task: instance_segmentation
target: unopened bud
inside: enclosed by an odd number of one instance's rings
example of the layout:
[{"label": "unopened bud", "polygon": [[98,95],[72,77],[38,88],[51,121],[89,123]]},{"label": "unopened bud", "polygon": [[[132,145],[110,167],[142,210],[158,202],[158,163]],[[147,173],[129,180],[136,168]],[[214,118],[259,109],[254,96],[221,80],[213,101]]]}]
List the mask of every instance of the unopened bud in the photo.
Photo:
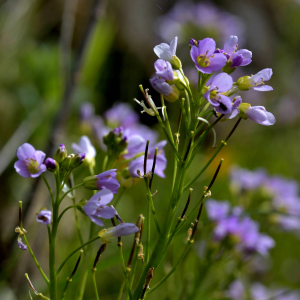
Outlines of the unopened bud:
[{"label": "unopened bud", "polygon": [[59,170],[59,166],[57,162],[57,161],[52,158],[47,158],[44,163],[46,166],[48,171],[53,172],[55,172]]},{"label": "unopened bud", "polygon": [[252,87],[251,81],[251,77],[249,76],[245,76],[240,78],[239,78],[237,82],[238,86],[238,89],[242,91],[246,91],[250,89],[250,87]]},{"label": "unopened bud", "polygon": [[67,152],[66,148],[64,144],[61,144],[54,155],[54,159],[59,163],[63,161],[67,156]]},{"label": "unopened bud", "polygon": [[71,154],[69,155],[62,161],[60,165],[62,170],[64,171],[68,171],[70,168],[71,161],[72,161],[75,156],[74,154]]}]

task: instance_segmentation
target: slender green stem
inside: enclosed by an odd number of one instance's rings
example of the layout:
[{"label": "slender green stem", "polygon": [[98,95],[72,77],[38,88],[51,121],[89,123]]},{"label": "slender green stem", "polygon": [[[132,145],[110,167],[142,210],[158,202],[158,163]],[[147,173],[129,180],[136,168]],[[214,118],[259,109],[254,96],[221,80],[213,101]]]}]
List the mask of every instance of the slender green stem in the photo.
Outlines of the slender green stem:
[{"label": "slender green stem", "polygon": [[69,286],[70,282],[71,281],[67,280],[64,288],[61,300],[65,300],[66,294],[67,294],[67,290]]},{"label": "slender green stem", "polygon": [[162,105],[162,109],[164,113],[165,119],[167,125],[167,129],[170,137],[171,137],[172,142],[174,145],[174,140],[172,131],[169,120],[166,107],[164,101],[163,95],[161,93],[160,96]]},{"label": "slender green stem", "polygon": [[145,251],[145,260],[147,264],[149,260],[150,250],[150,231],[151,223],[150,218],[151,204],[149,200],[148,202],[147,219],[147,241]]},{"label": "slender green stem", "polygon": [[46,300],[50,300],[49,298],[43,295],[43,294],[36,291],[31,282],[27,273],[25,273],[25,276],[31,289],[33,290],[34,294],[41,298]]},{"label": "slender green stem", "polygon": [[97,272],[93,271],[92,273],[92,277],[94,288],[96,300],[99,300],[99,297],[97,285],[95,273]]},{"label": "slender green stem", "polygon": [[58,223],[59,223],[63,215],[70,209],[75,207],[76,209],[76,205],[71,205],[73,206],[69,206],[63,210],[61,214],[59,215],[58,219]]},{"label": "slender green stem", "polygon": [[48,189],[49,193],[51,197],[52,206],[54,203],[54,197],[50,186],[46,178],[42,172],[41,176],[43,179]]},{"label": "slender green stem", "polygon": [[65,192],[61,198],[60,197],[59,203],[63,202],[62,201],[68,194],[69,193],[74,190],[82,186],[83,186],[84,183],[81,183],[77,185],[68,190],[66,193]]},{"label": "slender green stem", "polygon": [[165,277],[154,286],[147,292],[146,291],[146,295],[151,293],[155,290],[161,285],[174,273],[181,262],[184,258],[190,247],[192,243],[192,241],[188,241],[188,242],[182,254],[175,265],[174,266]]},{"label": "slender green stem", "polygon": [[187,115],[184,104],[185,99],[183,98],[182,97],[183,103],[180,102],[180,99],[177,100],[177,102],[180,107],[181,108],[184,119],[185,125],[186,130],[189,130],[189,123]]},{"label": "slender green stem", "polygon": [[57,270],[57,275],[59,274],[61,270],[69,259],[77,252],[81,249],[85,247],[87,245],[99,239],[98,235],[96,238],[91,239],[87,242],[80,246],[70,253],[67,257],[59,267]]},{"label": "slender green stem", "polygon": [[26,234],[22,235],[22,238],[27,247],[29,252],[33,259],[37,267],[45,281],[49,286],[49,282],[50,282],[46,275],[42,269],[32,250],[26,237],[25,235]]},{"label": "slender green stem", "polygon": [[132,300],[132,295],[130,287],[128,280],[127,275],[125,264],[122,250],[122,242],[119,242],[118,244],[119,250],[122,266],[123,274],[124,278],[127,291],[128,295],[129,295],[129,299]]},{"label": "slender green stem", "polygon": [[78,218],[77,210],[76,206],[76,202],[74,196],[72,198],[74,210],[74,214],[77,231],[77,234],[81,245],[85,244],[84,243],[80,228]]},{"label": "slender green stem", "polygon": [[118,163],[113,166],[114,168],[118,168],[120,166],[124,164],[132,161],[139,157],[144,155],[144,152],[136,154],[133,158],[122,160],[122,161]]},{"label": "slender green stem", "polygon": [[174,144],[173,136],[170,136],[164,124],[163,123],[161,118],[159,114],[156,114],[156,116],[160,124],[160,125],[162,128],[168,141],[172,148],[176,156],[180,161],[181,159],[181,158]]},{"label": "slender green stem", "polygon": [[117,300],[121,300],[122,298],[124,288],[125,284],[125,279],[123,279],[122,284],[121,284],[117,299]]},{"label": "slender green stem", "polygon": [[144,178],[145,183],[147,191],[147,197],[150,204],[151,210],[154,220],[158,234],[162,233],[161,232],[161,231],[158,221],[156,213],[155,208],[153,201],[152,195],[149,186],[149,180],[146,178]]}]

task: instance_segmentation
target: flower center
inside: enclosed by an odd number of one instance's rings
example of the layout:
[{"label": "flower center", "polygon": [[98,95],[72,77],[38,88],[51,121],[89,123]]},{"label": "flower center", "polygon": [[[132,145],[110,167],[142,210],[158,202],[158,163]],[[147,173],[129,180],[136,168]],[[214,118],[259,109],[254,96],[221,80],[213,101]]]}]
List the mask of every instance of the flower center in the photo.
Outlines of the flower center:
[{"label": "flower center", "polygon": [[39,165],[37,161],[31,158],[27,158],[24,162],[27,166],[28,167],[28,171],[32,174],[35,174],[40,170]]},{"label": "flower center", "polygon": [[205,67],[209,66],[210,60],[205,56],[207,55],[201,55],[197,57],[197,63],[198,63],[200,67]]}]

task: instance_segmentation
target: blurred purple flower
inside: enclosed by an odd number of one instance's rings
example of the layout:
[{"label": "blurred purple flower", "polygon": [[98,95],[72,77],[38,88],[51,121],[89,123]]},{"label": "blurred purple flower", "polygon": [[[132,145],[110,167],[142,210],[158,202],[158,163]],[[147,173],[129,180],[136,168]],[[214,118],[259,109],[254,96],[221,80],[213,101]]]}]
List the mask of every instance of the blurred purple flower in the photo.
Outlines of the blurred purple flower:
[{"label": "blurred purple flower", "polygon": [[118,188],[119,190],[120,185],[117,179],[116,178],[116,172],[114,172],[118,169],[110,169],[112,170],[108,170],[95,176],[96,177],[98,178],[97,185],[99,189],[107,189],[111,191],[114,194],[118,193]]},{"label": "blurred purple flower", "polygon": [[231,35],[244,36],[244,23],[237,17],[222,10],[210,3],[195,3],[182,1],[177,3],[164,15],[157,20],[156,25],[156,29],[159,35],[165,40],[169,40],[176,35],[179,37],[179,42],[185,41],[188,38],[195,33],[195,29],[199,29],[199,35],[214,35],[215,38],[224,42]]},{"label": "blurred purple flower", "polygon": [[18,247],[23,250],[28,250],[27,244],[26,246],[22,241],[20,234],[18,237]]},{"label": "blurred purple flower", "polygon": [[92,118],[93,118],[95,113],[95,109],[93,104],[89,102],[84,102],[80,107],[79,114],[80,120],[83,122],[90,122]]},{"label": "blurred purple flower", "polygon": [[110,219],[114,217],[115,213],[115,209],[109,206],[107,206],[108,202],[109,204],[113,198],[113,194],[110,190],[106,189],[103,189],[91,197],[87,204],[83,207],[83,209],[86,214],[91,220],[91,221],[100,226],[104,226],[104,222],[100,219],[98,218]]},{"label": "blurred purple flower", "polygon": [[222,69],[225,65],[227,60],[225,55],[221,53],[214,53],[216,49],[216,44],[214,40],[210,38],[206,38],[198,42],[198,47],[194,46],[191,47],[190,54],[192,59],[195,64],[196,67],[200,72],[210,74],[214,72],[214,71],[218,71]]},{"label": "blurred purple flower", "polygon": [[263,185],[267,180],[268,178],[267,174],[265,170],[260,168],[253,171],[252,171],[235,166],[231,168],[230,172],[230,176],[231,184],[235,187],[233,188],[237,188],[241,190],[253,190],[257,189]]},{"label": "blurred purple flower", "polygon": [[225,73],[221,73],[211,78],[207,83],[207,88],[208,88],[207,92],[203,95],[206,100],[213,106],[214,106],[216,111],[222,114],[230,114],[232,111],[233,107],[231,99],[223,94],[225,92],[229,90],[232,86],[233,82],[232,77]]},{"label": "blurred purple flower", "polygon": [[[165,170],[167,162],[167,160],[163,149],[167,143],[168,142],[164,140],[151,147],[149,147],[147,161],[147,167],[146,171],[147,173],[151,171],[152,169],[153,162],[155,150],[156,146],[158,149],[158,153],[156,159],[155,174],[163,178],[165,178],[164,170]],[[134,160],[129,164],[129,171],[132,177],[139,177],[137,174],[137,170],[139,170],[143,173],[144,165],[144,156],[141,156]]]},{"label": "blurred purple flower", "polygon": [[133,110],[132,106],[127,103],[117,102],[113,105],[113,107],[106,111],[104,114],[105,119],[108,125],[113,128],[120,126],[121,126],[125,129],[132,126],[137,123],[139,122],[139,117],[137,113]]},{"label": "blurred purple flower", "polygon": [[139,231],[139,229],[135,224],[131,223],[122,223],[118,225],[107,229],[104,229],[98,233],[98,235],[103,242],[109,243],[110,241],[110,239],[118,237],[123,236],[129,235],[135,233]]},{"label": "blurred purple flower", "polygon": [[52,216],[52,212],[49,210],[42,210],[37,214],[36,218],[36,222],[37,221],[45,225],[49,225],[51,222]]},{"label": "blurred purple flower", "polygon": [[14,166],[17,173],[23,177],[30,177],[35,178],[41,175],[41,173],[45,172],[47,169],[45,165],[43,162],[45,157],[45,153],[41,151],[37,150],[31,145],[27,143],[22,144],[17,150],[17,156],[19,160],[15,162]]},{"label": "blurred purple flower", "polygon": [[209,219],[215,221],[223,219],[227,217],[230,211],[231,206],[229,202],[227,201],[218,201],[211,199],[210,199],[206,201],[206,208]]}]

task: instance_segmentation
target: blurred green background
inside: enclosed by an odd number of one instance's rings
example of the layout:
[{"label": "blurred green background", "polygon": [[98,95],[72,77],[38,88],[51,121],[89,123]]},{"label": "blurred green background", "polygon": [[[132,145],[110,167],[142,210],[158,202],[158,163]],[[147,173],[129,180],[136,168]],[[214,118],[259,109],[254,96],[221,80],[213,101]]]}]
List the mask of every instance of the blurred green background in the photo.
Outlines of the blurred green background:
[{"label": "blurred green background", "polygon": [[[96,113],[100,115],[117,101],[128,102],[139,112],[132,98],[142,99],[138,86],[141,82],[146,87],[150,87],[149,80],[153,72],[153,64],[156,58],[152,48],[158,43],[169,42],[177,34],[180,41],[177,52],[187,76],[192,75],[188,43],[190,38],[203,39],[210,34],[216,39],[218,47],[223,47],[224,39],[216,28],[181,23],[182,28],[173,27],[171,33],[165,32],[161,21],[163,16],[168,14],[176,2],[163,0],[153,1],[128,0],[124,1],[42,0],[9,0],[0,2],[0,186],[1,193],[0,210],[0,300],[29,299],[28,288],[24,273],[28,272],[36,290],[43,292],[46,288],[27,251],[18,250],[14,229],[18,224],[18,201],[23,200],[26,212],[24,222],[32,248],[47,273],[47,239],[45,227],[36,225],[35,214],[42,206],[50,208],[48,195],[43,183],[37,179],[25,179],[16,174],[13,167],[17,147],[26,141],[50,155],[61,142],[71,151],[70,145],[82,135],[78,115],[80,104],[90,102],[95,105]],[[264,68],[272,68],[274,73],[270,83],[275,90],[267,93],[251,92],[242,94],[245,102],[264,106],[275,115],[277,121],[274,126],[264,127],[249,121],[243,122],[211,167],[194,186],[194,202],[206,185],[221,157],[225,158],[224,167],[212,192],[215,199],[231,199],[228,184],[228,168],[234,164],[251,169],[264,166],[270,174],[279,174],[300,181],[299,111],[300,75],[300,2],[296,0],[249,0],[208,2],[222,12],[226,12],[239,19],[234,26],[239,26],[241,47],[253,51],[253,62],[232,77],[254,74]],[[276,232],[272,234],[278,244],[272,251],[272,262],[267,282],[295,288],[300,284],[300,254],[299,239],[290,234]],[[148,299],[188,299],[185,289],[189,289],[189,283],[201,276],[197,272],[198,251],[196,246],[189,254],[177,273],[168,280],[163,288],[150,295]],[[97,274],[101,299],[115,299],[122,281],[122,274],[118,259],[116,245],[110,245],[99,262]],[[135,222],[140,213],[145,214],[146,196],[143,183],[137,183],[123,194],[118,206],[118,211],[126,222]],[[172,154],[168,145],[166,151],[169,160],[165,179],[156,178],[154,188],[160,192],[154,199],[159,217],[163,221],[172,178]],[[59,231],[60,247],[57,255],[60,262],[74,248],[78,246],[73,217],[70,212],[62,223]],[[186,238],[185,230],[172,245],[167,258],[157,273],[159,278],[170,269]],[[188,178],[192,178],[212,154],[212,136],[210,136],[202,152],[198,155]],[[230,121],[217,125],[217,142],[221,141],[233,125]],[[168,109],[174,132],[178,116],[178,106],[168,103]],[[76,260],[75,256],[60,275],[61,289]],[[141,116],[141,122],[159,130],[155,119],[145,114]],[[125,257],[127,261],[133,237],[124,238]],[[75,170],[76,181],[88,175],[88,169]],[[94,298],[90,280],[84,300]],[[74,288],[80,279],[80,268],[72,283]],[[100,149],[97,158],[99,164],[104,158]],[[152,90],[153,99],[159,102],[159,95]],[[72,299],[76,288],[70,290],[68,299]],[[82,224],[87,227],[86,217],[80,216]],[[78,197],[89,197],[78,191]],[[95,245],[95,253],[100,244]],[[184,1],[183,6],[191,2]]]}]

